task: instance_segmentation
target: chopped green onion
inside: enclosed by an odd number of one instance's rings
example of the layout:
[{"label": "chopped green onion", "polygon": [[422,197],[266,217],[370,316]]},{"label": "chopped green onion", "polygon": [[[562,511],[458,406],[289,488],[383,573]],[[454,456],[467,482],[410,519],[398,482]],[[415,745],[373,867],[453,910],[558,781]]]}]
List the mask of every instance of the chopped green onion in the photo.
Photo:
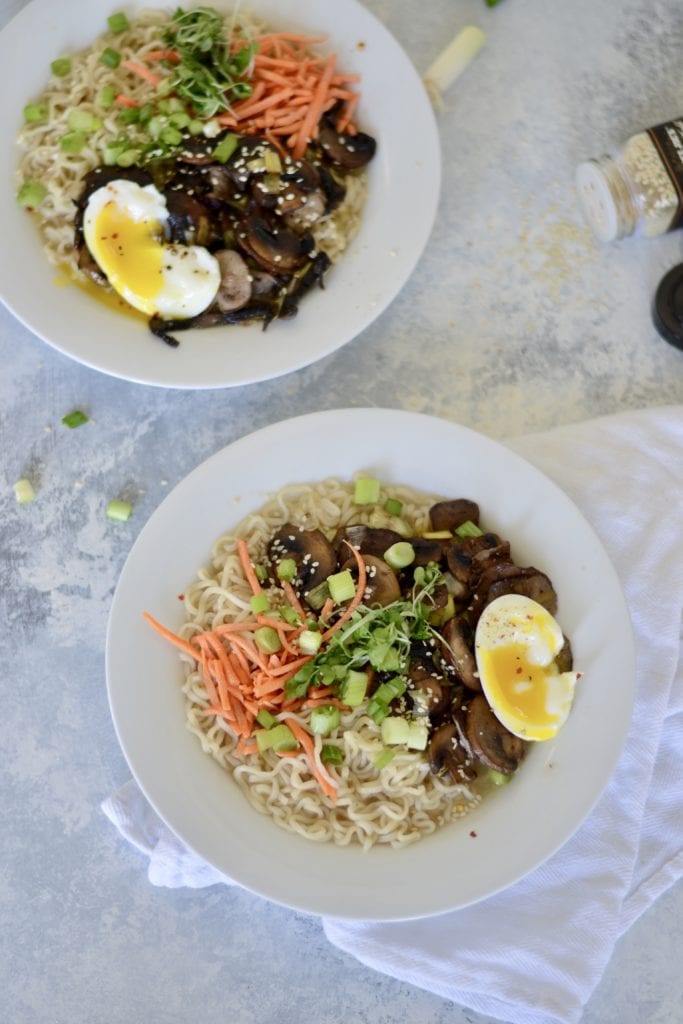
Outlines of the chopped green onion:
[{"label": "chopped green onion", "polygon": [[487,777],[494,785],[499,787],[508,784],[512,778],[511,774],[507,775],[491,769],[488,772]]},{"label": "chopped green onion", "polygon": [[405,681],[399,677],[394,677],[380,684],[373,695],[373,699],[388,705],[394,699],[400,696],[405,692],[407,685]]},{"label": "chopped green onion", "polygon": [[179,111],[171,114],[169,120],[171,125],[178,129],[188,128],[190,124],[191,120],[190,116],[184,111]]},{"label": "chopped green onion", "polygon": [[22,184],[17,194],[17,200],[22,206],[34,209],[40,205],[47,195],[47,190],[41,183],[29,180]]},{"label": "chopped green onion", "polygon": [[277,719],[269,712],[264,708],[259,711],[256,717],[256,721],[266,729],[271,729],[277,725]]},{"label": "chopped green onion", "polygon": [[349,670],[341,684],[339,693],[341,701],[349,707],[357,707],[361,705],[365,699],[368,683],[368,677],[365,672],[354,670]]},{"label": "chopped green onion", "polygon": [[330,596],[330,590],[327,581],[323,581],[321,584],[309,591],[306,596],[306,600],[309,606],[315,610],[320,610],[324,605]]},{"label": "chopped green onion", "polygon": [[369,702],[367,711],[368,715],[378,726],[385,720],[389,714],[389,710],[386,704],[373,698]]},{"label": "chopped green onion", "polygon": [[147,129],[152,138],[156,140],[156,139],[160,138],[162,131],[167,127],[167,120],[164,116],[156,115],[150,119],[147,125]]},{"label": "chopped green onion", "polygon": [[404,718],[396,716],[388,716],[381,722],[381,733],[383,742],[387,745],[407,744],[410,734],[410,724],[408,720]]},{"label": "chopped green onion", "polygon": [[214,159],[221,163],[226,163],[236,150],[238,143],[238,137],[233,133],[229,133],[223,137],[214,149],[212,154]]},{"label": "chopped green onion", "polygon": [[136,108],[138,111],[138,117],[139,123],[144,125],[148,123],[153,115],[153,106],[149,103],[145,103],[140,108]]},{"label": "chopped green onion", "polygon": [[454,616],[455,612],[455,607],[453,595],[449,592],[446,604],[442,607],[436,609],[429,615],[428,620],[430,624],[438,628],[442,626]]},{"label": "chopped green onion", "polygon": [[71,155],[75,155],[81,152],[85,145],[87,140],[84,132],[72,131],[61,136],[60,141],[60,146],[63,152]]},{"label": "chopped green onion", "polygon": [[118,112],[118,119],[121,124],[128,125],[138,123],[140,119],[140,108],[134,107],[127,108],[124,108]]},{"label": "chopped green onion", "polygon": [[16,501],[20,504],[26,504],[32,502],[35,497],[35,491],[30,481],[25,478],[21,478],[13,485]]},{"label": "chopped green onion", "polygon": [[298,642],[299,648],[303,654],[310,655],[315,655],[319,651],[322,641],[322,635],[318,632],[311,630],[303,630],[298,637]]},{"label": "chopped green onion", "polygon": [[315,707],[311,710],[311,714],[310,723],[313,734],[323,736],[328,735],[337,728],[340,722],[340,709],[333,705],[323,705]]},{"label": "chopped green onion", "polygon": [[182,135],[180,131],[170,126],[170,125],[162,129],[160,136],[161,141],[171,146],[178,146],[182,141]]},{"label": "chopped green onion", "polygon": [[250,603],[251,603],[251,610],[256,614],[266,612],[269,608],[269,601],[267,596],[263,593],[252,596]]},{"label": "chopped green onion", "polygon": [[462,539],[470,537],[478,537],[483,535],[483,531],[473,522],[468,520],[456,528],[455,532],[458,537]]},{"label": "chopped green onion", "polygon": [[140,158],[142,151],[138,148],[124,150],[124,151],[118,155],[115,162],[117,166],[125,167],[129,167],[135,164]]},{"label": "chopped green onion", "polygon": [[77,109],[69,111],[67,119],[68,126],[72,131],[89,133],[97,130],[102,127],[102,121],[90,112]]},{"label": "chopped green onion", "polygon": [[352,599],[356,591],[356,585],[349,569],[329,576],[326,581],[329,589],[330,595],[336,604],[339,604]]},{"label": "chopped green onion", "polygon": [[422,751],[426,749],[429,737],[429,729],[427,725],[412,720],[409,724],[409,733],[407,741],[407,748]]},{"label": "chopped green onion", "polygon": [[49,112],[49,108],[47,103],[43,102],[41,103],[29,104],[24,107],[24,119],[26,123],[40,123],[47,120]]},{"label": "chopped green onion", "polygon": [[107,18],[109,29],[112,33],[121,33],[129,28],[129,22],[124,12],[117,12]]},{"label": "chopped green onion", "polygon": [[80,410],[75,410],[70,413],[65,415],[61,420],[62,424],[71,429],[78,427],[88,422],[89,417]]},{"label": "chopped green onion", "polygon": [[265,169],[267,173],[275,174],[279,175],[282,171],[282,165],[279,153],[274,149],[265,149],[264,156]]},{"label": "chopped green onion", "polygon": [[272,728],[260,730],[256,732],[256,739],[259,752],[262,753],[271,748],[276,752],[280,752],[298,749],[298,743],[288,726],[282,723]]},{"label": "chopped green onion", "polygon": [[51,62],[51,70],[54,75],[58,77],[64,77],[71,71],[71,60],[68,58],[59,58]]},{"label": "chopped green onion", "polygon": [[268,577],[268,571],[265,565],[261,564],[255,564],[254,567],[254,571],[257,578],[260,582],[265,582]]},{"label": "chopped green onion", "polygon": [[291,625],[299,625],[300,623],[299,617],[295,609],[289,606],[286,606],[281,609],[281,615],[285,622]]},{"label": "chopped green onion", "polygon": [[195,136],[202,134],[203,128],[203,124],[199,119],[194,119],[190,121],[188,128],[190,135]]},{"label": "chopped green onion", "polygon": [[403,509],[403,504],[400,500],[392,498],[388,498],[384,504],[384,508],[387,513],[393,516],[400,516]]},{"label": "chopped green onion", "polygon": [[115,86],[108,84],[103,86],[99,93],[98,100],[99,105],[104,109],[109,109],[113,106],[117,92]]},{"label": "chopped green onion", "polygon": [[373,760],[373,764],[377,769],[381,769],[387,766],[394,758],[396,753],[394,750],[387,748],[383,748],[376,756]]},{"label": "chopped green onion", "polygon": [[342,750],[337,746],[330,744],[324,744],[321,749],[320,756],[323,763],[331,765],[339,765],[343,764],[344,759]]},{"label": "chopped green onion", "polygon": [[278,652],[281,648],[281,642],[277,632],[273,627],[267,626],[263,626],[254,631],[254,641],[259,650],[264,653],[269,654]]},{"label": "chopped green onion", "polygon": [[379,480],[367,477],[358,479],[355,484],[354,495],[354,503],[357,505],[363,505],[374,504],[378,502],[380,497],[380,484]]},{"label": "chopped green onion", "polygon": [[384,553],[383,558],[392,569],[397,570],[403,569],[412,563],[415,559],[415,551],[413,547],[409,542],[401,541],[390,546]]},{"label": "chopped green onion", "polygon": [[106,509],[106,514],[108,518],[117,521],[128,521],[132,512],[132,504],[114,499],[109,502]]},{"label": "chopped green onion", "polygon": [[276,569],[276,573],[279,579],[288,582],[292,582],[296,576],[297,572],[297,565],[295,560],[291,558],[283,558],[278,562]]},{"label": "chopped green onion", "polygon": [[107,47],[100,55],[100,61],[111,69],[114,69],[118,67],[121,61],[121,54],[111,47]]}]

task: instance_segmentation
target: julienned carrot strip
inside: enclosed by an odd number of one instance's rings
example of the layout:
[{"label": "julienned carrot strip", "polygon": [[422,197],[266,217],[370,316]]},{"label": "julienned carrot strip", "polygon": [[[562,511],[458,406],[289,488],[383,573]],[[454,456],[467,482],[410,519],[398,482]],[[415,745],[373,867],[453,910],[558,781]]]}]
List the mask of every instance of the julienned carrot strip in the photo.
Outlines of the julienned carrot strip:
[{"label": "julienned carrot strip", "polygon": [[312,102],[307,111],[293,147],[293,156],[298,159],[303,157],[309,140],[312,136],[317,127],[325,98],[334,70],[336,55],[331,53],[326,63],[325,68],[315,90]]},{"label": "julienned carrot strip", "polygon": [[133,60],[125,60],[120,62],[122,67],[146,81],[155,87],[161,81],[161,77],[147,68],[143,65]]},{"label": "julienned carrot strip", "polygon": [[151,51],[144,55],[143,59],[149,62],[153,62],[166,60],[176,64],[181,62],[181,57],[177,51],[169,49],[160,49]]},{"label": "julienned carrot strip", "polygon": [[287,88],[255,103],[251,102],[251,98],[243,103],[234,105],[232,109],[234,116],[240,121],[246,118],[262,112],[269,108],[287,100],[291,97],[292,88],[288,84]]},{"label": "julienned carrot strip", "polygon": [[336,801],[337,791],[332,779],[321,771],[316,761],[314,743],[311,737],[292,716],[286,714],[286,721],[295,738],[301,743],[308,758],[311,771],[325,794],[334,802]]},{"label": "julienned carrot strip", "polygon": [[360,97],[356,94],[352,94],[345,102],[343,111],[341,116],[338,118],[336,126],[338,132],[346,132],[350,125],[351,120]]},{"label": "julienned carrot strip", "polygon": [[120,93],[115,98],[115,103],[120,106],[128,108],[136,108],[141,106],[140,102],[128,97],[124,94]]},{"label": "julienned carrot strip", "polygon": [[314,699],[306,699],[304,702],[304,708],[311,708],[326,705],[331,705],[344,710],[350,710],[349,706],[338,699],[333,697],[324,697],[326,698]]},{"label": "julienned carrot strip", "polygon": [[361,602],[365,591],[367,580],[367,573],[363,559],[357,549],[347,541],[344,541],[350,549],[356,560],[358,568],[358,583],[356,593],[354,597],[338,620],[328,629],[323,634],[323,640],[325,640],[348,620]]},{"label": "julienned carrot strip", "polygon": [[319,699],[333,694],[334,690],[331,686],[323,686],[309,689],[308,696],[311,699]]},{"label": "julienned carrot strip", "polygon": [[205,687],[209,700],[212,705],[219,705],[219,697],[212,679],[211,678],[208,665],[209,660],[206,650],[206,646],[203,646],[201,653],[201,672]]},{"label": "julienned carrot strip", "polygon": [[256,36],[256,40],[260,43],[266,43],[270,40],[276,39],[281,41],[294,42],[307,46],[319,44],[327,42],[328,36],[324,35],[316,37],[311,37],[300,34],[280,32],[282,33],[268,33]]},{"label": "julienned carrot strip", "polygon": [[282,588],[289,603],[299,617],[302,624],[305,623],[307,616],[291,584],[287,581],[282,581]]},{"label": "julienned carrot strip", "polygon": [[191,656],[195,661],[200,662],[201,658],[200,652],[197,648],[193,648],[190,643],[185,640],[162,625],[146,611],[142,615],[150,625],[166,639],[172,643],[185,653]]},{"label": "julienned carrot strip", "polygon": [[246,578],[255,596],[262,592],[261,585],[254,571],[248,551],[246,543],[241,539],[237,541],[236,549]]}]

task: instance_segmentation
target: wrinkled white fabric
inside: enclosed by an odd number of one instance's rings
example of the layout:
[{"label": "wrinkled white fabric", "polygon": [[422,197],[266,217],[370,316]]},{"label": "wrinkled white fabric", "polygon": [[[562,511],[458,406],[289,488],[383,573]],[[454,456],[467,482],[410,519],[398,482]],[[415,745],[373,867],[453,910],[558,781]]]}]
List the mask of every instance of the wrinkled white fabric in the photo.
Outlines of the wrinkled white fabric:
[{"label": "wrinkled white fabric", "polygon": [[[683,661],[681,645],[683,597],[683,407],[663,407],[607,417],[518,439],[509,445],[553,479],[574,500],[599,535],[622,581],[633,621],[637,655],[636,697],[631,728],[615,774],[598,804],[576,835],[545,864],[504,892],[463,910],[417,921],[382,924],[331,920],[322,922],[329,940],[367,965],[511,1024],[575,1024],[603,972],[618,938],[659,895],[683,875]],[[149,857],[149,879],[155,885],[196,887],[232,881],[199,860],[176,839],[148,805],[133,781],[103,803],[103,809],[122,834]]]}]

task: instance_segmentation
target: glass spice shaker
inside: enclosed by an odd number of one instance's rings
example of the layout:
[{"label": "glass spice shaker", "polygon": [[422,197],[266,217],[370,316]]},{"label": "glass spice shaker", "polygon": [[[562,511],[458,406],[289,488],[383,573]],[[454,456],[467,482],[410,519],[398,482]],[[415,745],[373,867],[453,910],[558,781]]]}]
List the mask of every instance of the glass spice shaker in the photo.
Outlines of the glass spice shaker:
[{"label": "glass spice shaker", "polygon": [[576,186],[586,220],[598,239],[606,242],[632,235],[657,237],[683,224],[683,118],[663,123],[633,135],[616,151],[582,163],[576,171]]}]

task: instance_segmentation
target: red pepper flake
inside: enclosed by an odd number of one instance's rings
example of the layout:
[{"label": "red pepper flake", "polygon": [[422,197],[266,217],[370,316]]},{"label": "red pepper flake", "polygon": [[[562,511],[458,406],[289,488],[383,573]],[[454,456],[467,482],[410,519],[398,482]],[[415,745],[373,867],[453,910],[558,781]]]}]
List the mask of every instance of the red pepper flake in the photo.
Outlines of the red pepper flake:
[{"label": "red pepper flake", "polygon": [[478,835],[476,831],[475,830],[471,830],[469,833],[469,836],[473,838],[476,838]]},{"label": "red pepper flake", "polygon": [[183,601],[185,597],[185,595],[183,594],[178,594],[177,596],[178,600]]},{"label": "red pepper flake", "polygon": [[521,674],[523,670],[521,666],[516,669],[516,674]]}]

